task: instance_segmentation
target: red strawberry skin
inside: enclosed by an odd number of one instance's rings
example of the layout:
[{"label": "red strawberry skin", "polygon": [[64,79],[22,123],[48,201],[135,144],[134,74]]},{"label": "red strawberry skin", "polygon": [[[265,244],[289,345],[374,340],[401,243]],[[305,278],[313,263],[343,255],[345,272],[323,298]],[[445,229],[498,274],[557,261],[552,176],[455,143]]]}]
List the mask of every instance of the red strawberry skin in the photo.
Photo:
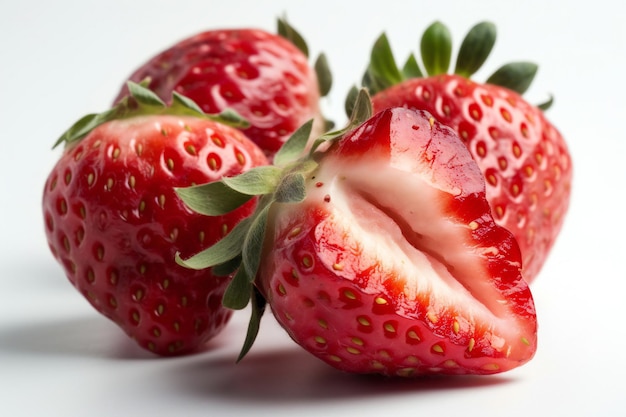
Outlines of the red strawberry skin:
[{"label": "red strawberry skin", "polygon": [[67,147],[46,181],[43,197],[46,236],[52,253],[62,265],[69,280],[98,311],[115,322],[142,347],[160,355],[172,355],[192,352],[199,349],[225,326],[232,314],[220,304],[229,277],[215,276],[210,270],[194,271],[175,264],[175,253],[192,254],[217,241],[239,221],[254,209],[254,201],[227,215],[211,218],[190,211],[175,194],[174,187],[203,183],[239,173],[251,167],[268,163],[262,151],[237,130],[212,121],[189,117],[165,116],[142,116],[129,119],[110,121],[96,128],[83,139]]},{"label": "red strawberry skin", "polygon": [[490,374],[510,370],[530,360],[535,353],[537,323],[532,295],[521,275],[521,254],[512,233],[494,223],[485,194],[484,179],[468,151],[452,130],[434,121],[428,113],[399,108],[382,111],[343,138],[322,157],[316,170],[307,181],[307,196],[301,204],[276,204],[272,209],[262,265],[256,281],[278,321],[298,344],[332,366],[348,372],[406,376],[429,374]]},{"label": "red strawberry skin", "polygon": [[[319,129],[323,128],[323,120],[319,107],[320,94],[316,73],[309,65],[306,56],[289,41],[280,36],[256,29],[209,30],[183,40],[161,52],[146,62],[131,75],[130,80],[138,82],[150,77],[149,88],[164,100],[168,100],[175,91],[193,100],[208,114],[218,113],[227,108],[233,109],[250,122],[251,126],[245,130],[245,134],[264,150],[267,155],[273,155],[297,128],[310,119],[315,118]],[[116,101],[128,94],[124,87],[120,92]]]},{"label": "red strawberry skin", "polygon": [[530,282],[538,275],[561,229],[569,205],[572,176],[571,158],[566,144],[561,134],[546,118],[541,110],[531,105],[515,92],[499,86],[477,83],[461,76],[445,74],[423,78],[415,78],[404,81],[374,95],[371,100],[375,111],[398,106],[426,110],[442,123],[455,129],[477,162],[486,179],[487,195],[496,222],[511,231],[517,240],[523,256],[523,268],[525,279]]}]

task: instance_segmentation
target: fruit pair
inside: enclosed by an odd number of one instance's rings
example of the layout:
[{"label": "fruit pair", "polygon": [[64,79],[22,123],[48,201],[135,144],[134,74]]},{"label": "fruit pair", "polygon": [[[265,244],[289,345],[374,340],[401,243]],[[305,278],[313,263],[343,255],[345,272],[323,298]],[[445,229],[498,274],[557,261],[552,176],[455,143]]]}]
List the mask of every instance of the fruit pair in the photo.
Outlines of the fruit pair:
[{"label": "fruit pair", "polygon": [[[65,150],[46,181],[43,198],[46,236],[51,250],[72,283],[99,312],[110,318],[143,347],[160,355],[182,354],[198,350],[224,327],[232,313],[220,303],[230,277],[229,271],[191,271],[175,263],[174,253],[192,255],[217,241],[252,212],[255,202],[251,201],[236,211],[213,219],[191,212],[176,195],[174,188],[209,182],[246,171],[252,167],[268,164],[274,152],[299,125],[312,118],[316,119],[316,129],[323,130],[318,101],[331,85],[323,56],[315,63],[319,77],[307,63],[306,47],[300,35],[284,21],[279,20],[280,36],[253,29],[208,31],[178,43],[150,60],[133,74],[131,83],[121,91],[113,108],[101,114],[86,116],[69,129],[58,142],[65,144]],[[196,103],[177,93],[183,92],[197,99]],[[219,117],[210,117],[203,113],[220,113]],[[227,125],[234,124],[246,133]]]}]

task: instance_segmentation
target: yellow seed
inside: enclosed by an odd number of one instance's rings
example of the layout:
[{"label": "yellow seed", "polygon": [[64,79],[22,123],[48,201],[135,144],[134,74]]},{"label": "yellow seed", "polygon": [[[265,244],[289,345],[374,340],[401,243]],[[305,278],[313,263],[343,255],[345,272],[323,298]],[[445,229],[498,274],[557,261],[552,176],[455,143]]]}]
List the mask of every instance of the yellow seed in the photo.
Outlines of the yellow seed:
[{"label": "yellow seed", "polygon": [[429,122],[431,129],[434,125],[435,121],[436,120],[432,117],[429,118]]},{"label": "yellow seed", "polygon": [[479,225],[476,221],[473,221],[469,223],[469,228],[474,231],[478,229]]},{"label": "yellow seed", "polygon": [[384,350],[380,350],[379,352],[379,356],[383,358],[390,359],[391,357],[391,356],[388,351]]},{"label": "yellow seed", "polygon": [[379,305],[386,305],[388,302],[385,298],[379,297],[378,296],[375,300],[375,303]]},{"label": "yellow seed", "polygon": [[319,344],[326,344],[326,339],[321,336],[315,336],[314,340]]},{"label": "yellow seed", "polygon": [[89,173],[87,177],[87,182],[89,186],[93,185],[95,179],[95,175],[93,173]]},{"label": "yellow seed", "polygon": [[456,334],[458,334],[460,330],[460,325],[458,321],[454,321],[453,326],[453,332]]},{"label": "yellow seed", "polygon": [[408,338],[418,341],[420,341],[421,340],[416,331],[412,330],[410,330],[407,334]]},{"label": "yellow seed", "polygon": [[499,365],[495,364],[486,364],[481,367],[481,368],[488,371],[496,371],[499,369]]},{"label": "yellow seed", "polygon": [[357,349],[353,347],[347,347],[346,350],[347,352],[352,354],[357,355],[361,353],[360,350]]},{"label": "yellow seed", "polygon": [[456,367],[459,365],[453,360],[447,360],[444,362],[444,366],[450,368]]},{"label": "yellow seed", "polygon": [[441,345],[437,344],[436,344],[432,346],[432,350],[437,353],[443,353],[444,351],[443,347]]},{"label": "yellow seed", "polygon": [[354,300],[356,299],[356,295],[351,291],[349,290],[345,290],[343,293],[343,294],[347,299]]},{"label": "yellow seed", "polygon": [[526,337],[522,337],[521,340],[523,344],[524,342],[524,344],[529,346],[530,344],[530,343]]},{"label": "yellow seed", "polygon": [[128,184],[131,189],[134,189],[136,185],[136,180],[135,176],[131,175],[128,180]]},{"label": "yellow seed", "polygon": [[282,285],[284,284],[279,284],[278,286],[278,290],[279,294],[284,296],[285,294],[286,296],[286,290],[284,286]]},{"label": "yellow seed", "polygon": [[165,203],[165,199],[166,199],[165,195],[161,194],[159,197],[159,204],[161,208],[164,208]]},{"label": "yellow seed", "polygon": [[350,340],[356,345],[362,346],[364,345],[364,341],[361,339],[357,337],[354,337]]},{"label": "yellow seed", "polygon": [[119,148],[116,148],[113,150],[112,157],[114,160],[118,158],[120,154],[120,152],[121,152]]},{"label": "yellow seed", "polygon": [[396,331],[396,329],[392,323],[385,323],[384,326],[385,331],[392,333],[395,333]]},{"label": "yellow seed", "polygon": [[357,321],[363,326],[370,326],[371,324],[371,322],[365,317],[361,317],[363,316],[359,317],[358,316]]},{"label": "yellow seed", "polygon": [[295,227],[290,231],[289,236],[289,237],[293,238],[294,237],[301,233],[302,230],[301,227]]},{"label": "yellow seed", "polygon": [[318,324],[321,328],[326,329],[328,329],[328,325],[326,321],[322,319],[320,319],[319,321],[318,319]]},{"label": "yellow seed", "polygon": [[334,263],[336,264],[333,264],[333,269],[337,271],[342,271],[343,269],[343,265],[338,263]]},{"label": "yellow seed", "polygon": [[165,308],[163,304],[159,304],[156,309],[156,314],[160,316],[164,313]]},{"label": "yellow seed", "polygon": [[341,358],[335,355],[330,355],[329,358],[331,361],[336,362],[341,362],[342,360]]},{"label": "yellow seed", "polygon": [[438,316],[433,312],[428,312],[427,315],[427,319],[433,324],[438,322],[439,320]]},{"label": "yellow seed", "polygon": [[174,168],[174,162],[170,157],[167,161],[167,165],[170,171],[172,171]]},{"label": "yellow seed", "polygon": [[473,338],[472,337],[469,341],[468,348],[468,352],[471,352],[473,349],[475,345],[475,339]]}]

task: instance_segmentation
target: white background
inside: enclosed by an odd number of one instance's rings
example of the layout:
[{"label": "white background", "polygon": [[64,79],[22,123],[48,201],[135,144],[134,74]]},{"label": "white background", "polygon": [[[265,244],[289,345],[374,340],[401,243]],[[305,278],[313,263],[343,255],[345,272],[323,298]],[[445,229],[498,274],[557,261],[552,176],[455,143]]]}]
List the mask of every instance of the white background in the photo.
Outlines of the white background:
[{"label": "white background", "polygon": [[[173,0],[44,1],[23,0],[0,3],[0,416],[227,416],[253,412],[256,416],[318,415],[405,415],[522,416],[545,415],[574,416],[626,416],[626,327],[624,297],[626,290],[624,200],[626,173],[626,105],[623,72],[626,67],[626,29],[622,5],[611,0],[579,1],[424,1],[420,0],[375,2],[355,1],[245,1]],[[209,352],[178,359],[156,359],[134,346],[115,326],[94,312],[70,285],[46,248],[40,204],[43,182],[61,152],[50,148],[60,133],[81,115],[106,108],[129,73],[150,56],[179,39],[209,28],[252,26],[274,31],[276,17],[285,14],[309,41],[313,56],[324,49],[335,75],[335,85],[324,105],[326,115],[343,122],[343,96],[362,73],[373,41],[385,29],[398,58],[404,59],[409,50],[416,50],[423,28],[438,18],[451,27],[456,44],[473,24],[486,18],[497,23],[500,36],[486,68],[474,77],[480,81],[505,61],[534,60],[541,68],[526,97],[537,104],[553,93],[557,100],[547,115],[569,141],[575,169],[573,197],[564,229],[545,268],[532,286],[539,315],[539,348],[534,360],[517,370],[491,377],[399,381],[357,377],[336,372],[292,344],[269,315],[265,317],[260,338],[248,357],[237,366],[233,362],[245,331],[246,313],[237,315],[229,328],[214,340]]]}]

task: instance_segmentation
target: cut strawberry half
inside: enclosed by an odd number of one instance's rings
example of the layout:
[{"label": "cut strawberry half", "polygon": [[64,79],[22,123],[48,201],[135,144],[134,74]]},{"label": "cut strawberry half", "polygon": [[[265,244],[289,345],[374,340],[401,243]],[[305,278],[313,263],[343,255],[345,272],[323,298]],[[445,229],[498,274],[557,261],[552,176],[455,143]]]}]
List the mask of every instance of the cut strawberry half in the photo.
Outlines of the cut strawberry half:
[{"label": "cut strawberry half", "polygon": [[[484,180],[476,163],[454,131],[436,122],[428,112],[397,108],[384,110],[354,129],[349,128],[329,140],[327,149],[313,152],[310,159],[288,163],[272,182],[276,184],[261,203],[243,237],[243,247],[230,255],[242,257],[242,274],[259,289],[252,291],[253,319],[244,354],[258,329],[258,318],[267,300],[277,320],[295,341],[317,357],[339,369],[351,372],[406,376],[434,373],[455,374],[489,374],[509,370],[531,360],[536,348],[536,316],[531,293],[521,274],[521,254],[512,234],[494,222],[486,197]],[[220,251],[212,249],[185,262],[199,268],[203,263]],[[230,294],[246,287],[243,279],[235,277]]]}]

